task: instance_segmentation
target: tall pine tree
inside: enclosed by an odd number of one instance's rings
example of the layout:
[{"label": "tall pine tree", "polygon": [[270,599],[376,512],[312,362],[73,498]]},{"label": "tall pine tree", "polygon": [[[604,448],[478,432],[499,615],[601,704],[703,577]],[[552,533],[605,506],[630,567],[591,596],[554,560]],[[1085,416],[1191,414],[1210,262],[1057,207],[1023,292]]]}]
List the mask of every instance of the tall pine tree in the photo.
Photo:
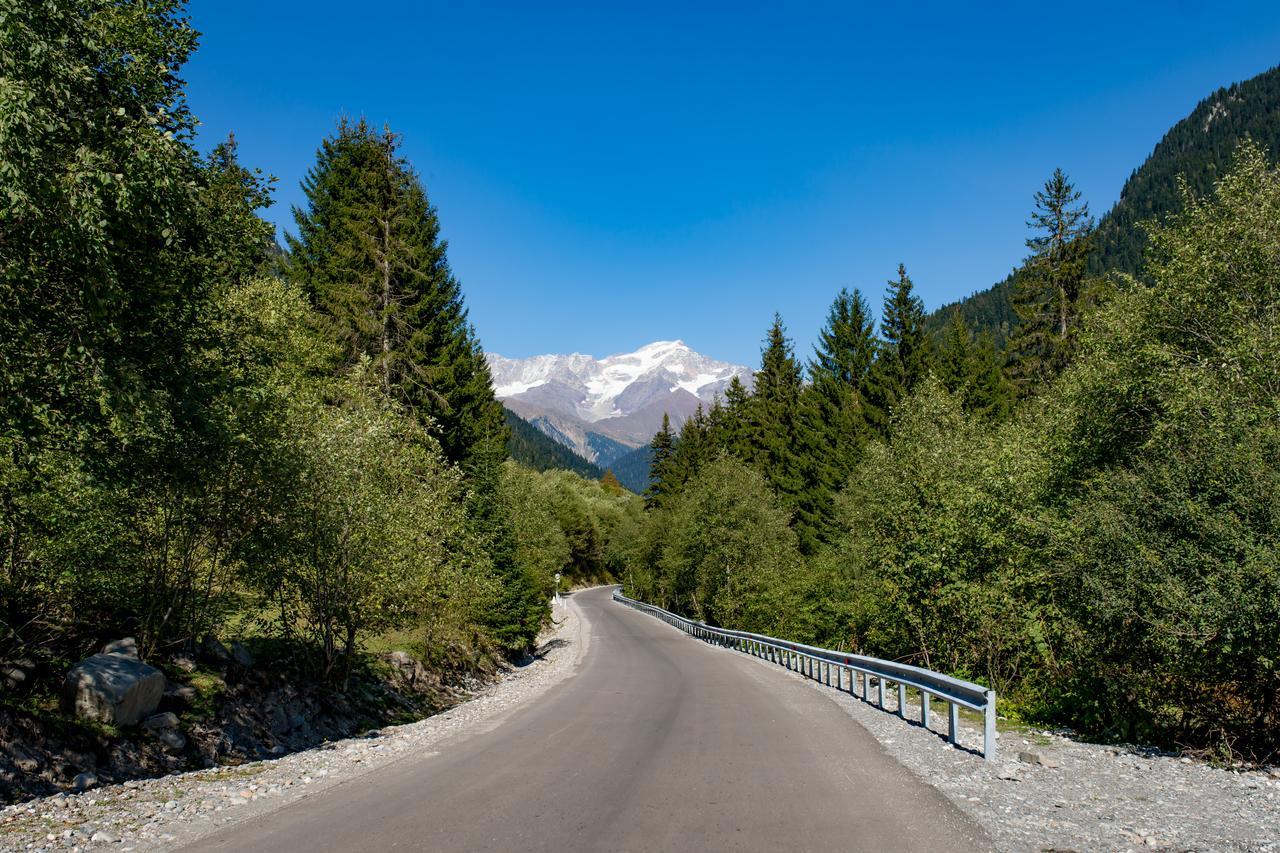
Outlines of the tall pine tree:
[{"label": "tall pine tree", "polygon": [[913,293],[913,283],[907,275],[904,265],[899,264],[897,281],[889,281],[881,318],[881,341],[868,379],[865,412],[868,424],[879,435],[887,435],[893,410],[931,370],[933,357],[931,341],[925,330],[923,302]]},{"label": "tall pine tree", "polygon": [[867,438],[868,431],[863,411],[863,397],[876,349],[874,325],[867,302],[860,292],[842,289],[833,302],[809,367],[811,381],[802,394],[802,439],[806,479],[812,507],[812,522],[819,538],[826,541],[833,531],[834,497],[854,468]]},{"label": "tall pine tree", "polygon": [[436,212],[415,172],[398,152],[399,138],[388,129],[378,133],[363,120],[354,123],[343,119],[334,135],[322,142],[315,166],[304,181],[307,209],[294,208],[298,235],[289,237],[288,273],[308,294],[325,330],[338,342],[341,353],[337,371],[368,358],[387,395],[401,403],[430,429],[448,458],[469,476],[468,510],[471,524],[502,581],[501,597],[488,615],[493,633],[507,650],[520,650],[534,638],[545,610],[542,590],[517,566],[513,524],[498,494],[501,465],[506,457],[507,428],[501,404],[495,399],[487,361],[467,317],[460,286],[450,270]]},{"label": "tall pine tree", "polygon": [[1031,253],[1015,281],[1012,303],[1020,322],[1008,346],[1009,374],[1024,394],[1045,383],[1062,371],[1071,358],[1086,280],[1087,266],[1092,245],[1093,223],[1087,204],[1080,201],[1081,195],[1061,169],[1056,169],[1043,188],[1035,194],[1035,206],[1027,225],[1034,232],[1025,242]]},{"label": "tall pine tree", "polygon": [[471,470],[493,455],[493,447],[505,445],[506,428],[501,405],[495,400],[486,359],[468,320],[459,283],[450,272],[437,214],[414,171],[398,152],[399,138],[388,130],[378,133],[364,121],[354,122],[343,119],[334,135],[322,142],[315,166],[304,181],[307,209],[294,208],[298,236],[289,236],[289,274],[306,290],[331,335],[342,344],[344,365],[369,357],[387,391],[430,425],[449,459]]},{"label": "tall pine tree", "polygon": [[673,476],[672,463],[675,441],[668,414],[664,412],[661,428],[654,436],[650,444],[651,451],[650,484],[644,495],[647,507],[653,508],[661,505],[676,487]]},{"label": "tall pine tree", "polygon": [[801,443],[802,419],[800,409],[803,375],[780,315],[776,315],[765,339],[760,369],[755,375],[755,390],[749,402],[749,461],[766,479],[778,497],[780,503],[793,517],[804,544],[816,546],[816,531],[811,524],[809,495]]}]

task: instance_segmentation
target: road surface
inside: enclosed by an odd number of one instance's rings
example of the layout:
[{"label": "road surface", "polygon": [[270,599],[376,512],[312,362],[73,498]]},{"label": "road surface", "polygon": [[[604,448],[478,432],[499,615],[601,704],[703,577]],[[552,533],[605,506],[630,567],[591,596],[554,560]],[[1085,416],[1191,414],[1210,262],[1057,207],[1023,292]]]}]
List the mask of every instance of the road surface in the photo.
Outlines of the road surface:
[{"label": "road surface", "polygon": [[739,653],[706,645],[647,615],[611,602],[609,589],[595,589],[573,596],[591,631],[588,652],[577,673],[487,731],[460,735],[437,746],[435,755],[407,759],[213,835],[187,849],[194,851],[267,851],[285,853],[326,850],[529,851],[977,850],[991,847],[983,833],[957,809],[880,750],[879,744],[834,703],[783,671]]}]

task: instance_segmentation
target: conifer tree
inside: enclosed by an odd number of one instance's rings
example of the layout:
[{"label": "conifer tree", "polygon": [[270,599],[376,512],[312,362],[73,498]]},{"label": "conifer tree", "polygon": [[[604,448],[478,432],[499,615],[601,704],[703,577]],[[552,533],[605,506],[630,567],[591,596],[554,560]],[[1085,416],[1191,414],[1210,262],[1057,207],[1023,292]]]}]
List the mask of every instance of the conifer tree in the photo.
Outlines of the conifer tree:
[{"label": "conifer tree", "polygon": [[612,469],[606,469],[599,481],[604,489],[614,494],[620,494],[624,491],[622,486],[616,475],[613,473]]},{"label": "conifer tree", "polygon": [[661,428],[654,436],[650,444],[652,455],[650,471],[650,484],[644,495],[647,507],[653,508],[661,504],[673,487],[672,480],[671,461],[674,449],[674,438],[668,413],[664,413]]},{"label": "conifer tree", "polygon": [[1027,225],[1034,232],[1025,242],[1031,254],[1015,279],[1012,302],[1020,322],[1009,345],[1009,375],[1025,394],[1059,374],[1071,358],[1085,284],[1094,224],[1086,203],[1080,201],[1081,195],[1061,169],[1056,169],[1043,188],[1035,194],[1035,206]]},{"label": "conifer tree", "polygon": [[867,436],[867,427],[863,416],[862,402],[868,375],[875,356],[876,343],[870,310],[861,292],[842,289],[833,302],[809,367],[811,382],[802,394],[802,449],[812,509],[811,521],[820,539],[826,541],[831,533],[834,516],[834,498],[855,466]]},{"label": "conifer tree", "polygon": [[[748,406],[750,438],[748,462],[764,476],[777,495],[780,503],[794,517],[806,502],[807,486],[801,444],[801,422],[800,403],[803,381],[802,373],[780,315],[776,315],[767,334],[762,352],[761,367],[755,376],[755,391]],[[812,543],[814,537],[807,528],[800,536]]]},{"label": "conifer tree", "polygon": [[289,273],[309,295],[330,334],[343,345],[343,368],[368,356],[389,395],[399,400],[432,428],[450,460],[472,470],[492,445],[506,445],[506,428],[501,406],[494,398],[487,362],[468,320],[459,284],[450,271],[437,215],[414,171],[398,152],[399,138],[388,129],[379,134],[364,121],[354,122],[343,119],[334,135],[324,141],[303,186],[308,206],[293,211],[299,235],[289,237]]},{"label": "conifer tree", "polygon": [[1004,374],[1000,356],[989,333],[984,331],[976,340],[960,312],[957,308],[952,313],[942,331],[935,367],[935,375],[948,391],[959,396],[966,412],[991,420],[997,420],[1008,414],[1011,409],[1015,393],[1012,385]]},{"label": "conifer tree", "polygon": [[994,339],[988,330],[984,330],[977,338],[972,351],[972,380],[966,398],[966,408],[970,413],[992,421],[1002,420],[1011,414],[1016,397],[1016,389],[1005,373],[1003,356],[997,348]]},{"label": "conifer tree", "polygon": [[876,358],[868,379],[865,412],[869,426],[879,435],[887,435],[892,411],[932,369],[932,346],[924,327],[924,310],[922,301],[913,293],[913,283],[906,273],[905,265],[899,264],[897,281],[889,281],[881,318],[881,339]]},{"label": "conifer tree", "polygon": [[681,427],[679,437],[675,442],[669,465],[668,482],[668,492],[679,491],[688,481],[695,477],[708,459],[711,451],[709,443],[709,429],[706,415],[700,403],[694,414],[687,419]]},{"label": "conifer tree", "polygon": [[750,458],[750,392],[736,374],[731,379],[725,391],[724,403],[717,410],[713,409],[713,418],[709,427],[710,433],[709,442],[718,450],[736,457],[744,461]]},{"label": "conifer tree", "polygon": [[935,367],[935,376],[949,392],[963,396],[973,380],[975,369],[975,354],[972,334],[960,310],[956,307],[951,313],[941,332]]}]

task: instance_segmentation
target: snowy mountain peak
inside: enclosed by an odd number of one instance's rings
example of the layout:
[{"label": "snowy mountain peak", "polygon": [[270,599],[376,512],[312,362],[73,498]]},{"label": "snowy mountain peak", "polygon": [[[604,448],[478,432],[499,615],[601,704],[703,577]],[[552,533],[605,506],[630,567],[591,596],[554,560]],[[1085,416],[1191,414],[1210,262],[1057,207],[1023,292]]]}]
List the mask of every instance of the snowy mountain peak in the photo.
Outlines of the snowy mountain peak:
[{"label": "snowy mountain peak", "polygon": [[539,418],[556,420],[562,433],[567,420],[593,426],[593,431],[633,445],[648,440],[655,417],[659,423],[665,410],[678,426],[700,403],[707,405],[726,388],[735,375],[749,385],[753,374],[749,368],[704,356],[690,349],[682,340],[651,342],[632,352],[615,354],[599,359],[579,353],[567,355],[541,355],[523,359],[509,359],[495,353],[487,354],[497,396],[514,410],[538,422]]}]

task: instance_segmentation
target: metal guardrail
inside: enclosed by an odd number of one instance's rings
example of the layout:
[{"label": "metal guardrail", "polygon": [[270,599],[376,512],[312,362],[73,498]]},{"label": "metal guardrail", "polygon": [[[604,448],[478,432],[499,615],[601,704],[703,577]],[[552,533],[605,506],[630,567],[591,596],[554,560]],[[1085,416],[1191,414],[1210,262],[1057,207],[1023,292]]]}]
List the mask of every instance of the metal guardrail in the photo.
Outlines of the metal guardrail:
[{"label": "metal guardrail", "polygon": [[[832,666],[836,673],[835,688],[858,696],[855,673],[861,676],[861,698],[870,704],[874,679],[879,709],[885,709],[886,684],[897,685],[897,715],[905,719],[907,688],[916,688],[921,698],[920,725],[929,729],[931,720],[931,698],[942,700],[948,705],[948,742],[958,746],[958,713],[961,706],[984,714],[982,756],[992,761],[996,754],[996,692],[980,685],[921,668],[885,660],[799,644],[764,635],[713,627],[627,597],[615,589],[613,599],[634,609],[649,613],[699,639],[735,649],[782,666],[832,686]],[[846,671],[848,687],[843,686]]]}]

